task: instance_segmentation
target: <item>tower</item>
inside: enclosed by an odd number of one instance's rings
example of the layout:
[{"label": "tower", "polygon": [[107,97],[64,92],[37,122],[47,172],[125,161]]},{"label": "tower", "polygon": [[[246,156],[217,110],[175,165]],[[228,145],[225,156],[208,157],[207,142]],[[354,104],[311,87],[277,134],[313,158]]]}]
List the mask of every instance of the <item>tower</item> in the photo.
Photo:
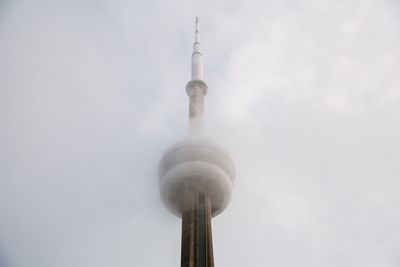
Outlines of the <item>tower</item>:
[{"label": "tower", "polygon": [[233,161],[226,152],[206,137],[203,120],[204,106],[204,98],[208,90],[208,86],[203,80],[203,57],[198,37],[198,20],[196,17],[195,38],[193,48],[191,70],[191,79],[186,86],[186,93],[189,98],[189,132],[187,137],[166,150],[160,161],[159,170],[160,193],[165,206],[174,214],[182,218],[181,267],[214,267],[211,224],[211,218],[221,213],[227,206],[230,200],[235,173]]}]

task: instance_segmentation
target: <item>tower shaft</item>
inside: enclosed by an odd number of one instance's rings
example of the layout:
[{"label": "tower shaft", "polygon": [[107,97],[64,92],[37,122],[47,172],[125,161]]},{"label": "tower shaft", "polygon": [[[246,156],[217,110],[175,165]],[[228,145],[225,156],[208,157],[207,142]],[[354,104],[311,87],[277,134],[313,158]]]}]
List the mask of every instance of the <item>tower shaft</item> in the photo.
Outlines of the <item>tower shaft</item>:
[{"label": "tower shaft", "polygon": [[204,129],[204,98],[207,91],[207,85],[203,81],[199,80],[193,80],[188,83],[187,88],[187,93],[189,97],[189,129],[191,134],[201,134]]},{"label": "tower shaft", "polygon": [[211,201],[206,193],[188,188],[186,188],[184,194],[184,200],[182,203],[182,237],[181,260],[181,267],[214,267],[212,242],[211,221]]}]

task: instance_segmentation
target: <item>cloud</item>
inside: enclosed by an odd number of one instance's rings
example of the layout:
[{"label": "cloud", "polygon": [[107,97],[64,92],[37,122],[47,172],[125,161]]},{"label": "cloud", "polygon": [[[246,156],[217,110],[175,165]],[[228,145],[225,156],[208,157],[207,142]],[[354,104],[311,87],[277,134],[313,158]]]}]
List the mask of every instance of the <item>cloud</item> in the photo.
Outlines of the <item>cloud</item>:
[{"label": "cloud", "polygon": [[183,91],[189,75],[193,17],[200,16],[201,38],[205,54],[205,79],[209,86],[206,102],[206,124],[209,135],[230,151],[236,163],[237,173],[232,202],[226,211],[212,222],[216,266],[395,266],[399,264],[400,233],[398,163],[400,144],[398,75],[400,50],[398,4],[392,1],[288,1],[214,2],[150,1],[145,3],[121,1],[37,1],[33,3],[21,1],[2,2],[0,16],[0,160],[0,255],[9,267],[86,266],[177,266],[180,259],[180,221],[164,209],[158,195],[157,164],[164,149],[187,134],[187,97]]}]

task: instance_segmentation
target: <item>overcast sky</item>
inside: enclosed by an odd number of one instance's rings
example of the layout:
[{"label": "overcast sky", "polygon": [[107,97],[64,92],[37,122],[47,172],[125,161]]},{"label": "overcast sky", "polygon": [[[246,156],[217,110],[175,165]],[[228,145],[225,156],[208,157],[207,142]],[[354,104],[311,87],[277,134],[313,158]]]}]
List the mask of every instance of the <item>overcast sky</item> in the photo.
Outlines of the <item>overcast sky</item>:
[{"label": "overcast sky", "polygon": [[195,15],[200,16],[200,36],[205,57],[205,80],[209,87],[205,108],[207,133],[230,152],[236,164],[237,175],[232,201],[226,211],[213,220],[213,236],[216,267],[270,266],[275,267],[400,267],[400,2],[396,0],[367,0],[205,1],[51,0],[23,1],[0,0],[0,267],[83,267],[180,266],[180,221],[163,207],[158,192],[157,165],[163,151],[187,134],[188,106],[185,86],[190,77],[190,60]]}]

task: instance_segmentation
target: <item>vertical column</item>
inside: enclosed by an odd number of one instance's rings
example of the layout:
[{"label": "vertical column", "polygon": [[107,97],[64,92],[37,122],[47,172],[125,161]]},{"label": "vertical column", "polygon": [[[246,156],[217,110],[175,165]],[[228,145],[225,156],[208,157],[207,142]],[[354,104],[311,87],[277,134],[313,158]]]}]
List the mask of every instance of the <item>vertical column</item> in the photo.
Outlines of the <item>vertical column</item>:
[{"label": "vertical column", "polygon": [[214,267],[213,250],[212,237],[211,218],[211,214],[212,208],[211,204],[211,200],[206,194],[205,199],[206,219],[206,234],[207,238],[206,241],[207,261],[207,267]]},{"label": "vertical column", "polygon": [[194,86],[190,91],[189,96],[189,117],[190,129],[192,133],[201,131],[204,127],[203,117],[204,109],[204,91],[202,88]]},{"label": "vertical column", "polygon": [[206,213],[205,198],[205,194],[203,193],[199,193],[198,196],[197,222],[197,229],[198,237],[197,244],[198,256],[197,267],[206,267],[207,265],[207,245],[206,247],[207,241],[207,228]]},{"label": "vertical column", "polygon": [[181,251],[181,267],[195,267],[194,243],[195,215],[195,201],[194,196],[187,188],[184,192],[182,207],[182,228]]},{"label": "vertical column", "polygon": [[205,193],[186,189],[184,194],[184,203],[182,203],[183,208],[182,213],[182,236],[181,259],[181,267],[214,267],[211,228],[211,202]]},{"label": "vertical column", "polygon": [[195,44],[194,42],[194,51],[192,55],[191,77],[192,80],[202,80],[203,78],[203,59],[202,55],[200,51],[200,43],[196,42]]}]

